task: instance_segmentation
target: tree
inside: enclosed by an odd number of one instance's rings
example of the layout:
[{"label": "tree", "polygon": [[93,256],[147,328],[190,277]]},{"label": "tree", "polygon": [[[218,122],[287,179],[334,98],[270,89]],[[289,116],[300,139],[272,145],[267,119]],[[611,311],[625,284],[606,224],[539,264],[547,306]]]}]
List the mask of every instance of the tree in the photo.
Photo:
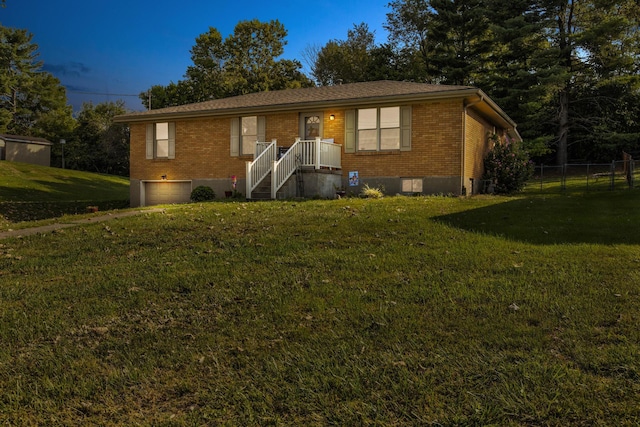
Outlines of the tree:
[{"label": "tree", "polygon": [[476,85],[486,69],[485,64],[488,55],[492,47],[489,30],[489,12],[485,6],[485,0],[430,0],[430,8],[432,17],[428,22],[428,31],[427,35],[429,42],[432,47],[431,64],[437,71],[436,77],[439,82],[457,85]]},{"label": "tree", "polygon": [[123,101],[96,104],[85,103],[77,118],[78,125],[73,134],[67,142],[65,152],[65,160],[69,168],[116,175],[129,176],[129,129],[127,125],[113,122],[115,116],[126,113],[125,105]]},{"label": "tree", "polygon": [[419,77],[415,80],[420,81],[435,83],[440,72],[431,62],[434,52],[434,46],[430,38],[430,27],[433,16],[429,0],[393,0],[388,4],[392,11],[387,14],[387,23],[383,26],[388,32],[389,44],[395,51],[412,52],[412,55],[404,55],[412,58],[413,68],[419,71]]},{"label": "tree", "polygon": [[25,30],[15,29],[0,26],[0,106],[0,132],[32,136],[39,136],[54,140],[69,133],[73,129],[72,108],[66,104],[66,92],[60,81],[51,75],[41,70],[42,62],[37,61],[37,52],[38,46],[32,42],[33,36]]},{"label": "tree", "polygon": [[484,75],[484,64],[491,49],[491,39],[489,29],[489,12],[483,0],[394,0],[389,5],[393,11],[387,15],[387,23],[385,27],[389,32],[390,43],[398,50],[411,49],[417,54],[412,58],[419,62],[412,68],[422,70],[421,81],[461,85],[477,84],[479,76]]},{"label": "tree", "polygon": [[[312,86],[312,82],[300,72],[301,64],[297,61],[277,58],[284,53],[285,39],[287,33],[283,25],[277,20],[264,23],[256,20],[238,22],[231,35],[224,39],[217,29],[210,27],[208,32],[196,37],[196,43],[191,50],[192,65],[188,67],[183,80],[164,88],[155,86],[150,89],[152,94],[152,108],[159,108],[262,91]],[[148,106],[148,92],[139,94],[144,104]]]},{"label": "tree", "polygon": [[[347,32],[347,40],[332,40],[315,52],[315,57],[312,64],[311,73],[320,85],[329,85],[386,79],[402,80],[405,67],[403,62],[406,58],[396,52],[388,45],[375,46],[375,33],[370,31],[366,23],[360,23]],[[308,50],[307,55],[312,55]]]},{"label": "tree", "polygon": [[633,0],[393,0],[385,27],[389,32],[389,43],[396,52],[411,50],[414,56],[405,54],[401,57],[413,59],[402,63],[418,81],[472,85],[482,88],[517,121],[530,149],[538,155],[553,150],[559,164],[565,164],[571,156],[594,158],[617,151],[638,141],[640,128],[636,112],[640,94],[638,59],[640,55],[640,4]]},{"label": "tree", "polygon": [[[485,5],[491,12],[488,16],[490,20],[489,30],[492,35],[492,43],[491,52],[485,63],[485,71],[477,84],[495,100],[518,124],[519,131],[526,143],[526,147],[532,155],[541,156],[545,155],[550,151],[548,146],[554,139],[554,129],[551,99],[548,88],[541,83],[544,66],[540,68],[540,60],[549,45],[545,32],[545,23],[538,4],[530,0],[491,0]],[[545,74],[553,74],[549,70]]]},{"label": "tree", "polygon": [[[543,11],[547,24],[549,46],[538,68],[552,96],[555,107],[555,131],[556,163],[563,164],[568,161],[571,146],[583,145],[583,137],[588,136],[592,140],[593,135],[608,133],[610,126],[601,127],[603,121],[591,113],[594,109],[594,100],[601,107],[608,103],[618,107],[622,106],[616,98],[606,95],[602,88],[621,85],[631,93],[638,94],[638,70],[636,65],[640,46],[639,20],[640,6],[634,0],[550,0],[542,2]],[[544,74],[542,69],[553,72]]]}]

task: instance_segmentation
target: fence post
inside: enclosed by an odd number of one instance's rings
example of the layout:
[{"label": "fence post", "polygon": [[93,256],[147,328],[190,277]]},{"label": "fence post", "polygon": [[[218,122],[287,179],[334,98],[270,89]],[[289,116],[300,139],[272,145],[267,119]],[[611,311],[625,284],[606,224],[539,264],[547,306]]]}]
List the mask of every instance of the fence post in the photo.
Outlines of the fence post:
[{"label": "fence post", "polygon": [[316,170],[320,170],[320,166],[321,146],[321,138],[316,136],[315,141],[315,164],[314,166]]},{"label": "fence post", "polygon": [[615,159],[611,164],[610,184],[610,190],[614,190],[615,184]]},{"label": "fence post", "polygon": [[561,186],[562,190],[566,190],[566,173],[567,165],[566,163],[562,165],[562,171]]},{"label": "fence post", "polygon": [[541,164],[540,181],[540,188],[542,191],[543,187],[544,171],[544,164]]},{"label": "fence post", "polygon": [[634,187],[634,159],[630,159],[629,162],[629,169],[630,177],[629,182],[629,186],[632,190]]},{"label": "fence post", "polygon": [[586,179],[586,184],[587,192],[589,189],[589,168],[590,164],[591,163],[587,162]]}]

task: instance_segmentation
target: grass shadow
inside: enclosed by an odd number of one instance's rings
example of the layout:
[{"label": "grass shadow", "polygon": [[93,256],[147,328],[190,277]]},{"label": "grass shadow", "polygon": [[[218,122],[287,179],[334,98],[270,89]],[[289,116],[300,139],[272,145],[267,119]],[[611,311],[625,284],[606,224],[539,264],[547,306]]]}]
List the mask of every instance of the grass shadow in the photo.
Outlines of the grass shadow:
[{"label": "grass shadow", "polygon": [[[503,197],[504,202],[492,203],[475,209],[434,217],[435,221],[468,231],[485,234],[502,236],[508,239],[543,245],[564,244],[640,244],[640,198],[638,193],[630,191],[616,191],[585,194],[576,193],[560,195],[527,195],[516,197]],[[487,198],[495,201],[498,195]]]}]

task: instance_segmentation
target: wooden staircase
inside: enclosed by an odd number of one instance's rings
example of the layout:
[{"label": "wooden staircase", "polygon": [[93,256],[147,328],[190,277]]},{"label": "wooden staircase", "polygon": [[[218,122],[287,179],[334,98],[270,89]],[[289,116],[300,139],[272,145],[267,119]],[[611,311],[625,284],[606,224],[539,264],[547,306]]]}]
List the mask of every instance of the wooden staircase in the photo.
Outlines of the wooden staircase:
[{"label": "wooden staircase", "polygon": [[318,170],[322,168],[329,169],[341,169],[341,145],[334,144],[332,140],[323,141],[320,137],[313,140],[303,140],[296,138],[294,144],[277,159],[277,142],[274,138],[271,143],[256,142],[256,158],[251,162],[246,162],[246,197],[250,200],[263,200],[276,199],[278,191],[284,186],[295,173],[296,176],[296,192],[298,196],[304,196],[304,185],[302,175],[302,167],[308,167]]},{"label": "wooden staircase", "polygon": [[251,193],[251,200],[272,200],[271,193],[271,179],[272,175],[270,172]]}]

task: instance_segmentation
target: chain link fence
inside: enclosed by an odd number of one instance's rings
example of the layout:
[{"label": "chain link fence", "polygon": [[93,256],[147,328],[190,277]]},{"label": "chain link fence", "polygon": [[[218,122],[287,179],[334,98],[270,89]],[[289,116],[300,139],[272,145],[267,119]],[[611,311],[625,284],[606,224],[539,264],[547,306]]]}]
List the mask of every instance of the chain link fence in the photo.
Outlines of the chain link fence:
[{"label": "chain link fence", "polygon": [[634,160],[629,156],[624,160],[607,163],[572,163],[559,166],[537,165],[535,168],[534,177],[528,182],[527,191],[549,192],[566,190],[577,191],[606,191],[622,189],[633,189],[640,176],[640,170],[635,169]]}]

